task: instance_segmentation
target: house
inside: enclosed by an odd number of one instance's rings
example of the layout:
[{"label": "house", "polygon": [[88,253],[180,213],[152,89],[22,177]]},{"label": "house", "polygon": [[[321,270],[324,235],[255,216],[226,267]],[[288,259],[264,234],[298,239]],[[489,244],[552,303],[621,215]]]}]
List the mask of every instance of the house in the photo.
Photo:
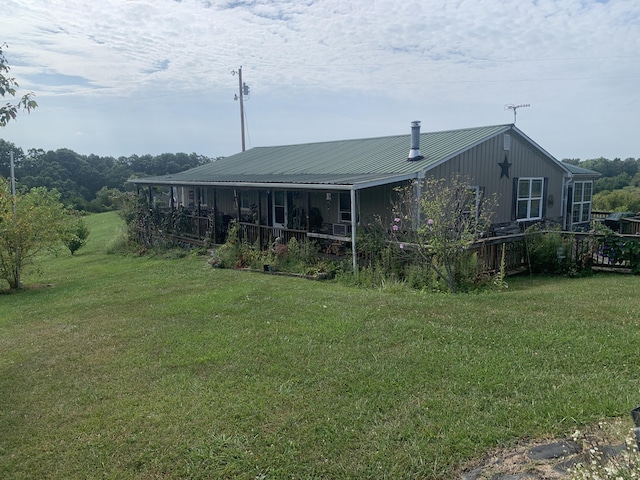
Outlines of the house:
[{"label": "house", "polygon": [[[598,173],[559,161],[528,137],[513,124],[489,126],[425,133],[420,133],[420,122],[412,122],[410,133],[394,136],[255,148],[177,174],[130,180],[139,187],[149,187],[149,199],[160,201],[168,208],[182,210],[194,220],[196,226],[191,233],[201,240],[206,236],[215,243],[222,243],[226,224],[232,219],[239,221],[247,238],[267,245],[278,236],[285,241],[292,237],[316,239],[327,244],[347,242],[355,249],[356,236],[352,235],[360,222],[376,215],[389,219],[391,202],[398,186],[430,176],[447,178],[456,172],[471,180],[478,196],[497,192],[499,205],[495,213],[493,235],[519,232],[530,224],[543,221],[556,223],[566,230],[584,229],[589,226],[593,185]],[[164,188],[164,200],[159,200],[158,187]]]}]

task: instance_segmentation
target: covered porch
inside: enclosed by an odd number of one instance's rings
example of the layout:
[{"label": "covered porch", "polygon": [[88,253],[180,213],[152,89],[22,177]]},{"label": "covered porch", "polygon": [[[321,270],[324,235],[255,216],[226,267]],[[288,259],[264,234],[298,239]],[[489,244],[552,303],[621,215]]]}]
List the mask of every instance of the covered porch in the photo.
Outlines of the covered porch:
[{"label": "covered porch", "polygon": [[319,185],[315,188],[297,189],[288,184],[263,186],[247,185],[230,187],[215,185],[138,185],[139,194],[145,193],[150,210],[163,219],[158,221],[165,226],[165,235],[173,240],[194,245],[219,245],[226,242],[230,223],[236,222],[241,239],[251,244],[259,244],[262,249],[270,248],[275,242],[288,243],[293,237],[298,241],[314,240],[322,252],[333,253],[350,249],[353,253],[355,267],[356,238],[354,234],[359,216],[359,191],[352,185]]}]

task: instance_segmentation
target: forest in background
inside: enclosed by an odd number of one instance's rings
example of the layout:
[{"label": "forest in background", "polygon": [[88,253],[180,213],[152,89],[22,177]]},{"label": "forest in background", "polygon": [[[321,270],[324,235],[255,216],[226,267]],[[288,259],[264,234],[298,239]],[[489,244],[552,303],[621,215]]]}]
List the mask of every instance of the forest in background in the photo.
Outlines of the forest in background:
[{"label": "forest in background", "polygon": [[105,157],[94,155],[82,155],[65,148],[56,150],[30,149],[25,152],[11,143],[0,139],[0,176],[10,178],[10,165],[9,152],[14,151],[15,175],[18,187],[25,189],[43,186],[49,189],[56,189],[61,195],[61,199],[66,206],[79,210],[94,212],[106,211],[113,208],[113,193],[132,189],[133,185],[127,184],[127,180],[134,178],[172,174],[214,161],[215,159],[193,153],[165,153],[158,155],[133,155],[126,157]]},{"label": "forest in background", "polygon": [[617,158],[611,160],[602,157],[594,159],[590,159],[582,161],[578,159],[563,159],[564,162],[601,173],[601,177],[594,181],[593,210],[612,212],[619,211],[640,212],[640,159],[628,158],[624,160]]},{"label": "forest in background", "polygon": [[[26,151],[12,143],[0,139],[0,176],[10,177],[9,152],[13,149],[16,175],[18,186],[25,189],[42,186],[60,191],[64,204],[72,208],[93,212],[99,212],[112,209],[113,191],[125,191],[134,188],[126,181],[133,178],[171,174],[211,162],[217,159],[193,153],[165,153],[158,155],[133,155],[126,157],[104,157],[96,155],[82,155],[65,148],[47,151],[33,148]],[[623,160],[616,158],[612,160],[600,157],[595,159],[563,159],[562,161],[598,172],[602,175],[594,183],[593,209],[603,211],[625,211],[640,212],[640,159],[630,158]]]}]

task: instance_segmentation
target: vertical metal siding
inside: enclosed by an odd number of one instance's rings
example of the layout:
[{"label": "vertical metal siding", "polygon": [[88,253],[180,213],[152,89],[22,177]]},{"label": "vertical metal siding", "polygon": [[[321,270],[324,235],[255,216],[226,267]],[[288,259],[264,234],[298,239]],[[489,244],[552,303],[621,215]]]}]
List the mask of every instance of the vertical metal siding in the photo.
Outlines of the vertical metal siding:
[{"label": "vertical metal siding", "polygon": [[[449,178],[456,173],[469,178],[470,182],[477,186],[482,187],[490,194],[494,192],[498,193],[498,205],[494,219],[494,223],[508,223],[512,220],[513,178],[520,177],[549,177],[547,196],[552,194],[553,198],[552,206],[548,202],[546,208],[547,213],[546,217],[555,219],[562,216],[561,207],[563,171],[545,156],[541,154],[518,135],[511,131],[511,143],[509,152],[504,150],[504,135],[498,135],[459,155],[430,171],[428,175],[439,178]],[[505,153],[511,166],[509,170],[509,179],[505,176],[501,177],[501,168],[499,164],[505,160]]]}]

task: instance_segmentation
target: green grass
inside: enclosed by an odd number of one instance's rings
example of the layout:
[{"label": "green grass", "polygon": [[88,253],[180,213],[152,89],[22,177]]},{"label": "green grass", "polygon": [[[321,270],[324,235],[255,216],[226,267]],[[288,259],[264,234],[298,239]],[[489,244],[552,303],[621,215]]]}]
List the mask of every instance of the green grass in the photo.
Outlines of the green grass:
[{"label": "green grass", "polygon": [[72,257],[68,252],[41,260],[40,272],[22,275],[26,288],[18,294],[0,290],[0,478],[275,478],[452,478],[457,468],[491,449],[526,438],[568,434],[581,425],[608,417],[625,416],[640,403],[640,295],[640,277],[608,275],[580,279],[510,278],[508,291],[471,295],[422,294],[405,288],[361,289],[330,283],[211,268],[201,256],[170,259],[104,254],[117,229],[118,217],[113,213],[89,216],[90,242]]}]

